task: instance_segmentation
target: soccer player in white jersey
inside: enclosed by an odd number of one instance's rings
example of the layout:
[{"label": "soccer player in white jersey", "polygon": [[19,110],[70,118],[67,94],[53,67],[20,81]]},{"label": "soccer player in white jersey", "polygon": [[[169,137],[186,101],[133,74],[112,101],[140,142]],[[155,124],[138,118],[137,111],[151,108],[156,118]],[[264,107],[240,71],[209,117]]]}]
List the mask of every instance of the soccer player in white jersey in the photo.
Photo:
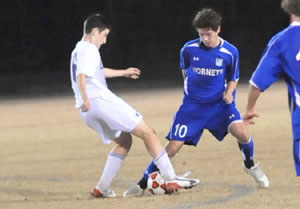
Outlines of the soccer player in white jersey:
[{"label": "soccer player in white jersey", "polygon": [[300,0],[282,0],[281,5],[284,10],[292,16],[292,21],[289,26],[274,36],[272,38],[269,42],[255,71],[251,77],[248,96],[248,102],[245,114],[243,118],[248,124],[254,124],[253,118],[259,116],[255,109],[256,102],[259,97],[261,92],[265,91],[271,84],[277,81],[280,77],[284,77],[288,90],[288,94],[289,106],[291,114],[293,135],[294,142],[293,143],[293,150],[295,167],[297,176],[300,176],[300,100]]},{"label": "soccer player in white jersey", "polygon": [[[169,141],[166,147],[166,151],[171,159],[181,148],[184,144],[189,145],[196,146],[201,136],[204,129],[208,129],[217,140],[222,141],[229,131],[238,141],[238,145],[244,158],[244,170],[254,178],[259,187],[268,187],[269,183],[268,179],[253,159],[253,143],[252,138],[243,122],[239,112],[236,107],[235,102],[235,91],[239,76],[239,58],[237,48],[221,38],[219,35],[222,17],[212,9],[204,9],[198,12],[193,21],[193,25],[198,33],[200,38],[187,42],[181,50],[180,55],[180,67],[182,71],[184,80],[184,92],[183,103],[175,114],[174,119],[169,132],[166,137]],[[144,175],[137,185],[132,186],[124,195],[141,195],[146,187],[147,178],[149,173],[159,169],[152,161],[145,170]]]},{"label": "soccer player in white jersey", "polygon": [[145,123],[141,115],[124,101],[111,92],[107,87],[105,78],[118,77],[129,77],[135,79],[139,78],[140,70],[136,68],[129,68],[125,70],[115,70],[103,67],[99,51],[99,48],[106,43],[107,37],[110,31],[110,26],[107,20],[101,14],[95,14],[88,17],[84,23],[84,32],[82,40],[78,42],[72,53],[70,71],[72,86],[75,95],[76,105],[84,122],[98,133],[104,144],[109,144],[112,140],[117,144],[107,156],[107,160],[101,177],[98,183],[92,191],[92,195],[96,197],[115,197],[116,194],[110,187],[112,180],[116,174],[120,167],[122,162],[130,149],[132,142],[131,134],[143,139],[146,147],[166,182],[167,192],[171,193],[176,191],[180,188],[190,186],[190,182],[181,180],[176,177],[175,173],[167,154],[155,134],[154,130]]}]

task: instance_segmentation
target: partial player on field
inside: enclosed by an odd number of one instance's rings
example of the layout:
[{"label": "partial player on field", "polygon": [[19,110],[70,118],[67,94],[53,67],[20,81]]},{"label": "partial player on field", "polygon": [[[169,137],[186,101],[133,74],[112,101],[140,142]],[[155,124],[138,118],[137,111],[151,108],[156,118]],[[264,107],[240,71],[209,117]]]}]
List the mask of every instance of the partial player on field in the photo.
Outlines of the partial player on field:
[{"label": "partial player on field", "polygon": [[[179,109],[174,115],[174,119],[169,132],[166,137],[169,141],[166,147],[166,151],[171,159],[179,150],[184,144],[193,146],[197,146],[204,129],[208,129],[217,140],[222,141],[229,131],[237,139],[239,148],[243,156],[244,162],[244,170],[252,176],[259,187],[268,187],[269,183],[268,179],[258,165],[253,162],[254,147],[252,138],[243,122],[235,103],[235,92],[239,77],[239,57],[237,48],[219,36],[221,28],[221,16],[212,9],[204,9],[198,12],[193,21],[193,25],[200,37],[186,43],[181,50],[180,55],[180,66],[184,80],[184,93],[183,102]],[[148,165],[141,180],[127,191],[123,196],[138,195],[142,195],[146,187],[147,178],[150,173],[159,169],[153,161]],[[201,168],[201,164],[196,167]]]},{"label": "partial player on field", "polygon": [[263,92],[271,85],[282,77],[285,79],[288,90],[288,94],[289,106],[291,114],[293,135],[293,152],[296,171],[296,175],[300,177],[300,0],[282,0],[281,5],[284,10],[291,15],[292,22],[289,26],[271,38],[267,46],[255,71],[251,76],[248,97],[248,102],[245,114],[243,118],[248,124],[254,124],[253,118],[259,116],[255,109],[256,102],[259,97],[261,92]]},{"label": "partial player on field", "polygon": [[101,14],[95,14],[88,17],[84,23],[84,32],[82,40],[77,43],[75,48],[72,53],[70,70],[72,86],[75,96],[76,106],[82,119],[87,125],[98,133],[104,144],[109,144],[112,140],[117,144],[107,156],[107,160],[101,177],[98,183],[92,191],[92,195],[96,197],[114,197],[117,195],[110,187],[112,181],[119,169],[132,144],[132,134],[142,139],[155,164],[160,170],[162,176],[166,182],[166,188],[167,192],[172,193],[182,187],[191,186],[189,181],[183,181],[177,178],[172,165],[165,150],[159,141],[153,129],[146,124],[141,114],[136,111],[123,100],[111,92],[107,87],[106,78],[117,77],[129,77],[135,79],[139,78],[140,74],[140,70],[136,68],[129,68],[125,70],[115,70],[103,67],[99,49],[106,41],[111,28],[107,20]]}]

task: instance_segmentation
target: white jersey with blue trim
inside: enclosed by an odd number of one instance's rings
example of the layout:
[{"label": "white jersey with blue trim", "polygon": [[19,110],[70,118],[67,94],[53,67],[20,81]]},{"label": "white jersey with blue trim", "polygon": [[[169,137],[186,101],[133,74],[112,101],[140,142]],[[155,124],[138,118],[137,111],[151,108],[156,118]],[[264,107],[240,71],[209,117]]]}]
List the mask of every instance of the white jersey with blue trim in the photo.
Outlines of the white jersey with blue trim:
[{"label": "white jersey with blue trim", "polygon": [[186,71],[186,75],[184,87],[184,102],[205,103],[214,103],[222,100],[222,95],[226,87],[226,82],[231,81],[237,81],[239,78],[239,54],[237,48],[226,41],[220,38],[221,44],[214,48],[209,48],[204,45],[199,38],[194,40],[187,42],[181,50],[180,57],[180,68]]},{"label": "white jersey with blue trim", "polygon": [[262,91],[266,90],[271,84],[278,80],[282,75],[285,79],[288,87],[289,97],[295,101],[296,105],[300,107],[300,22],[293,22],[285,29],[277,34],[270,40],[256,69],[251,78],[250,83]]},{"label": "white jersey with blue trim", "polygon": [[107,88],[107,85],[104,73],[104,69],[99,51],[95,45],[85,41],[79,41],[76,46],[72,53],[71,57],[70,74],[71,78],[72,88],[74,92],[76,103],[75,107],[80,108],[83,102],[79,89],[76,82],[76,77],[80,74],[84,74],[86,77],[86,92],[89,99],[97,98],[109,91]]}]

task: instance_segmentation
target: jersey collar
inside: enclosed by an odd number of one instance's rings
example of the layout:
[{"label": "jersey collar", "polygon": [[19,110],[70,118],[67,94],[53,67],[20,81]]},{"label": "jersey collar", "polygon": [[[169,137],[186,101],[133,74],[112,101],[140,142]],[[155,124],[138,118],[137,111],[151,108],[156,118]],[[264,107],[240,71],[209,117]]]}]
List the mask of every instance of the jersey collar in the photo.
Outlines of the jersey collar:
[{"label": "jersey collar", "polygon": [[202,42],[201,38],[199,38],[199,47],[201,48],[210,49],[221,48],[222,47],[224,43],[224,38],[223,40],[220,36],[219,38],[220,40],[220,44],[217,46],[213,48],[206,47]]},{"label": "jersey collar", "polygon": [[289,25],[294,26],[300,26],[300,22],[296,21],[294,21]]}]

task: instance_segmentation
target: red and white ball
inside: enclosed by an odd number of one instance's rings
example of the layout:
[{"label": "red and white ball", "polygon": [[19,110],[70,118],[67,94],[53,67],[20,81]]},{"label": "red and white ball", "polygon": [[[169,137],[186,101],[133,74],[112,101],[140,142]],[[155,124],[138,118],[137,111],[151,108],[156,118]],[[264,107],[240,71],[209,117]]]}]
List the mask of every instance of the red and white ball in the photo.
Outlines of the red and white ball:
[{"label": "red and white ball", "polygon": [[164,180],[158,171],[154,172],[150,175],[149,176],[147,183],[148,188],[151,193],[155,195],[159,195],[167,193],[166,192],[166,185]]}]

